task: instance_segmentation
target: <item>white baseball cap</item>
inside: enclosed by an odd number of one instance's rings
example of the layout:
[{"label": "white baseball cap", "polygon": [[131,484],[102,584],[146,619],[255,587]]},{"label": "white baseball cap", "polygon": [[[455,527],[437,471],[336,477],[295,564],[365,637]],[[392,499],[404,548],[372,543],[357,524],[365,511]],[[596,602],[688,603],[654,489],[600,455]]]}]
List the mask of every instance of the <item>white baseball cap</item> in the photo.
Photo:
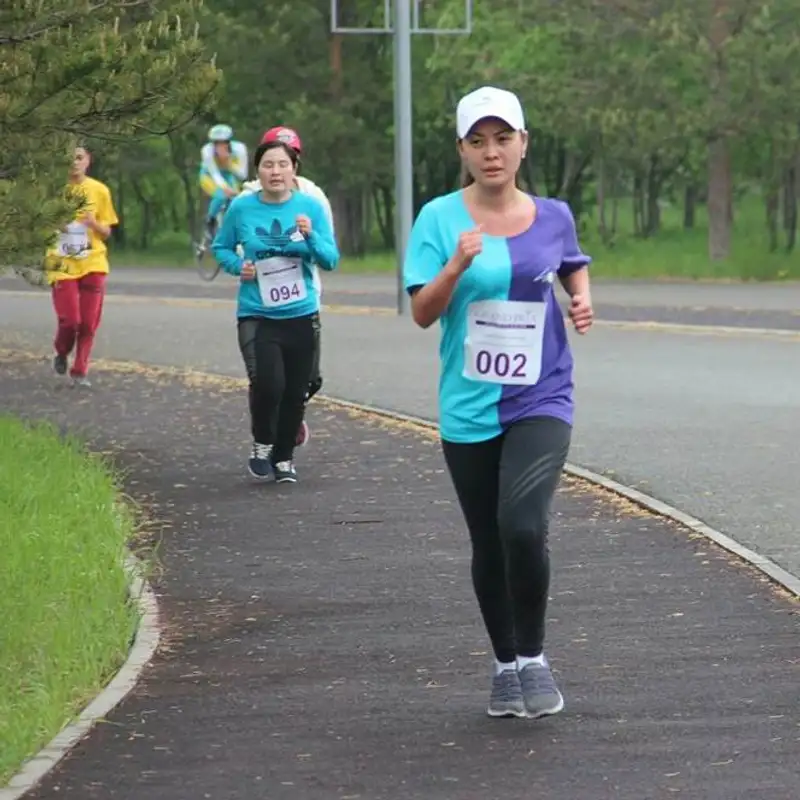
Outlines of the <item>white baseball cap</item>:
[{"label": "white baseball cap", "polygon": [[459,139],[465,138],[476,123],[483,119],[490,118],[497,118],[505,122],[514,130],[520,131],[525,130],[524,113],[519,99],[513,92],[490,86],[486,86],[475,90],[461,98],[458,104],[456,113],[457,121],[457,134]]}]

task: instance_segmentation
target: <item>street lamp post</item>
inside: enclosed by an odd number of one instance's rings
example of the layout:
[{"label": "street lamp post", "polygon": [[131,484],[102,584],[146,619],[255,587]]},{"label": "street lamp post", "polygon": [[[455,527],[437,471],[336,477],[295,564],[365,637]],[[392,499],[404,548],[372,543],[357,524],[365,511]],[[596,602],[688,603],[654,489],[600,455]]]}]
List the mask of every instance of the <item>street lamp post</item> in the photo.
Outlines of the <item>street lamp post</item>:
[{"label": "street lamp post", "polygon": [[335,34],[385,34],[393,37],[394,53],[394,101],[395,221],[397,297],[397,311],[400,316],[408,312],[408,298],[403,286],[402,268],[404,255],[413,221],[413,137],[411,39],[412,34],[451,35],[472,33],[472,0],[465,0],[465,25],[461,28],[426,28],[419,25],[420,0],[395,0],[392,10],[392,0],[384,0],[384,27],[348,27],[339,25],[339,6],[342,0],[331,0],[331,31]]}]

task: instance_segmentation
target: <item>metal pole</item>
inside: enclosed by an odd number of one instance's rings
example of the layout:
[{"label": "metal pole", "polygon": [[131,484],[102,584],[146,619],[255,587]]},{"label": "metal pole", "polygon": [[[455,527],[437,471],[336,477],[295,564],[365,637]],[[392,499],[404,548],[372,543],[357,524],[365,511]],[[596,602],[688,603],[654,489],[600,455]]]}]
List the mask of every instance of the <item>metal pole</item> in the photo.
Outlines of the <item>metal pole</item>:
[{"label": "metal pole", "polygon": [[394,0],[394,81],[395,175],[397,286],[397,312],[402,315],[408,312],[409,300],[403,286],[403,262],[406,246],[413,222],[412,139],[412,86],[410,0]]}]

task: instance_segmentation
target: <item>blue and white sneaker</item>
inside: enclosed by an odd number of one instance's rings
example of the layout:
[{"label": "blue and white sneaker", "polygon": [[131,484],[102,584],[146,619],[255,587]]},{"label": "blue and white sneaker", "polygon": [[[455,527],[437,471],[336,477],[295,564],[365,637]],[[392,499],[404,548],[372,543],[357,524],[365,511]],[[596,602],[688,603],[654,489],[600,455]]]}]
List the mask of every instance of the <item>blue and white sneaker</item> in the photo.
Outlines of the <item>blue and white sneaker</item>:
[{"label": "blue and white sneaker", "polygon": [[248,463],[248,470],[253,477],[259,480],[268,480],[272,475],[272,468],[270,459],[272,451],[272,445],[266,445],[253,442]]},{"label": "blue and white sneaker", "polygon": [[524,700],[526,718],[534,719],[559,713],[564,707],[564,699],[558,688],[550,668],[546,661],[544,665],[536,663],[530,663],[518,671],[519,679]]}]

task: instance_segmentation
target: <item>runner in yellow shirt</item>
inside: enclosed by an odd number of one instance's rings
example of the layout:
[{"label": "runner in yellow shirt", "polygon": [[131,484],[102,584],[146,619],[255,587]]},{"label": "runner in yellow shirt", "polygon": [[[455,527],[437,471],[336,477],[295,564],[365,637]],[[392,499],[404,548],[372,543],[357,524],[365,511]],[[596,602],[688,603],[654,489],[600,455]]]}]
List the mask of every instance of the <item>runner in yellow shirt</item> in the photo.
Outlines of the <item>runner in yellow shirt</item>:
[{"label": "runner in yellow shirt", "polygon": [[109,268],[106,241],[111,234],[112,226],[119,224],[109,189],[105,184],[86,175],[92,157],[86,146],[80,146],[76,148],[69,181],[69,190],[79,192],[88,201],[76,218],[60,232],[56,244],[47,254],[48,280],[52,287],[53,304],[58,320],[58,325],[54,345],[55,352],[54,369],[60,375],[67,373],[69,356],[75,349],[75,356],[70,373],[74,383],[80,386],[90,386],[87,376],[88,366],[95,335],[101,320],[106,278]]}]

